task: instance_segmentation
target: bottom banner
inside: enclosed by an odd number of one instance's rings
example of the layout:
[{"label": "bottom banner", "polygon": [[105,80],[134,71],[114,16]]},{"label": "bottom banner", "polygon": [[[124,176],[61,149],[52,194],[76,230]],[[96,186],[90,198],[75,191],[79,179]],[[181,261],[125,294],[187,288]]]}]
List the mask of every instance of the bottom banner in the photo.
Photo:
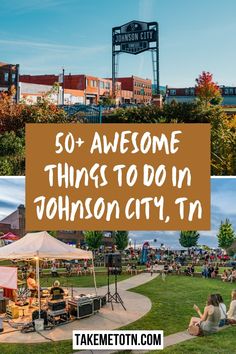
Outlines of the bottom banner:
[{"label": "bottom banner", "polygon": [[80,350],[145,350],[159,350],[163,349],[163,331],[144,331],[140,330],[132,331],[91,331],[73,331],[73,349]]}]

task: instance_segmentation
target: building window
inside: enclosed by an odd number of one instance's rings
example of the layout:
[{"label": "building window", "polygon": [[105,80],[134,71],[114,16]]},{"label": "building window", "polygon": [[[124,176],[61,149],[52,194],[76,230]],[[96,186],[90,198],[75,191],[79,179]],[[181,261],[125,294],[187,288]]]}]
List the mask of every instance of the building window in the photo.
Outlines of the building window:
[{"label": "building window", "polygon": [[233,88],[230,88],[229,90],[229,94],[232,95],[233,95],[234,92],[232,91],[234,91]]},{"label": "building window", "polygon": [[97,87],[97,81],[95,80],[91,80],[91,87]]},{"label": "building window", "polygon": [[4,74],[4,81],[7,82],[9,81],[9,74],[10,73],[6,72]]},{"label": "building window", "polygon": [[176,90],[174,89],[170,89],[170,95],[173,95],[171,96],[176,95]]},{"label": "building window", "polygon": [[12,82],[15,82],[16,78],[16,74],[14,73],[12,73]]}]

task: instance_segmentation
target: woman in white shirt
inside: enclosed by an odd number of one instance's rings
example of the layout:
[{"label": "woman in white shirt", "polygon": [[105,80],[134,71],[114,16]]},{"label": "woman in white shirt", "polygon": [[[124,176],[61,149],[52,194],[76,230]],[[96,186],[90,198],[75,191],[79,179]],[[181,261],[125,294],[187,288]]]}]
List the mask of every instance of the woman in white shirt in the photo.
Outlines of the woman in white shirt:
[{"label": "woman in white shirt", "polygon": [[231,301],[229,309],[227,313],[227,317],[230,324],[236,324],[236,289],[232,291],[231,295],[232,301]]},{"label": "woman in white shirt", "polygon": [[226,305],[224,303],[222,296],[220,294],[216,294],[218,300],[221,317],[220,318],[219,327],[223,327],[226,323],[227,313]]}]

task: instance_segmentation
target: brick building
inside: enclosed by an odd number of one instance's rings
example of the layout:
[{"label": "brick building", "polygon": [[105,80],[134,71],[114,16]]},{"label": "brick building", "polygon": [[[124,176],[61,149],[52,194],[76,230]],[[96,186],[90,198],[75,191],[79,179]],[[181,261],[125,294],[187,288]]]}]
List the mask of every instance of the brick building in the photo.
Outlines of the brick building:
[{"label": "brick building", "polygon": [[[69,74],[64,76],[64,88],[71,90],[78,90],[78,92],[82,93],[84,97],[84,104],[98,104],[99,100],[105,97],[112,97],[112,80],[109,78],[99,78],[94,76],[82,74],[76,75]],[[117,78],[115,92],[116,104],[125,103],[135,103],[139,104],[143,103],[146,104],[151,102],[152,98],[152,84],[151,80],[132,76],[133,77]],[[52,85],[60,80],[57,75],[21,75],[19,80],[23,83],[27,83],[45,85]]]},{"label": "brick building", "polygon": [[[99,100],[103,97],[107,97],[112,95],[112,84],[111,80],[107,79],[99,78],[94,76],[81,74],[79,75],[74,75],[70,74],[64,76],[64,88],[67,90],[77,90],[80,94],[80,98],[82,92],[84,104],[98,104]],[[59,81],[58,75],[21,75],[19,80],[23,83],[27,83],[45,85],[52,85]],[[118,104],[121,100],[121,85],[118,81],[116,85]]]},{"label": "brick building", "polygon": [[0,221],[0,231],[5,233],[7,232],[11,232],[18,235],[22,237],[25,233],[25,208],[23,204],[19,205],[17,209],[9,215]]},{"label": "brick building", "polygon": [[152,98],[152,82],[150,79],[146,79],[135,76],[130,76],[132,77],[120,77],[116,79],[116,81],[121,83],[121,89],[124,90],[130,91],[133,93],[132,102],[138,104],[147,104],[151,102]]},{"label": "brick building", "polygon": [[[166,92],[166,103],[170,103],[173,101],[184,103],[184,102],[189,103],[194,102],[196,99],[196,91],[195,87],[177,88],[167,87]],[[220,88],[223,100],[222,105],[232,106],[236,106],[236,87],[231,87],[221,86]]]},{"label": "brick building", "polygon": [[0,92],[3,91],[7,91],[14,85],[16,89],[16,98],[16,99],[20,98],[17,96],[18,94],[19,73],[19,65],[17,64],[11,64],[0,62]]}]

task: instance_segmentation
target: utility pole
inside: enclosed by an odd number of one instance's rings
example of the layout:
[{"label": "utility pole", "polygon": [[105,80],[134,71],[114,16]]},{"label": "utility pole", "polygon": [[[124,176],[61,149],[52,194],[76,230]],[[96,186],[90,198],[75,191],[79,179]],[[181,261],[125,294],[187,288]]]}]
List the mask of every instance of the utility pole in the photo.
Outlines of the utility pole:
[{"label": "utility pole", "polygon": [[65,84],[65,70],[63,67],[62,72],[62,103],[64,106],[64,98]]},{"label": "utility pole", "polygon": [[19,64],[16,64],[16,75],[15,79],[16,93],[16,103],[19,103],[20,99],[20,94],[19,79]]}]

